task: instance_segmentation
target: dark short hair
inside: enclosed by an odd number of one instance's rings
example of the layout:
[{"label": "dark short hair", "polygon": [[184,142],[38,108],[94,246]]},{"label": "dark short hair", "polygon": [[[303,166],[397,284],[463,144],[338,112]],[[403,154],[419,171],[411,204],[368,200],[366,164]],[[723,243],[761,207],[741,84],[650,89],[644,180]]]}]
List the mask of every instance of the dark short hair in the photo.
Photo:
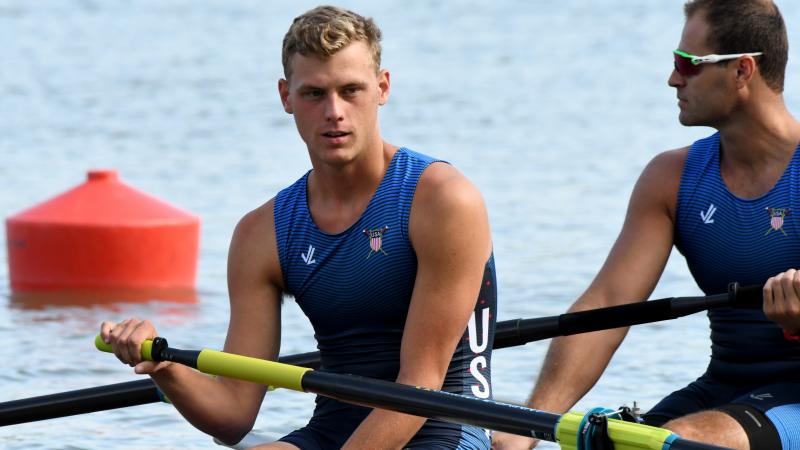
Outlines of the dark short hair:
[{"label": "dark short hair", "polygon": [[777,6],[770,0],[690,0],[683,6],[687,20],[698,13],[703,13],[706,21],[709,25],[708,45],[718,54],[730,54],[754,52],[763,52],[763,54],[755,58],[763,79],[773,91],[782,92],[784,87],[785,73],[788,57],[788,40],[786,28],[783,18]]}]

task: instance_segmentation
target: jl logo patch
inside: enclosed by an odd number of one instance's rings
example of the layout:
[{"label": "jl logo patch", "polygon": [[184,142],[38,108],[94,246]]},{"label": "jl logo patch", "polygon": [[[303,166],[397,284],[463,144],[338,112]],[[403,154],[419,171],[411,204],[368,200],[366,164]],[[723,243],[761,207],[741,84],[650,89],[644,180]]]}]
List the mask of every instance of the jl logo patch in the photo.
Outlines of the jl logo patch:
[{"label": "jl logo patch", "polygon": [[767,207],[766,209],[770,216],[770,228],[766,231],[765,235],[769,234],[773,231],[780,231],[783,235],[787,236],[787,233],[783,229],[784,223],[784,219],[790,212],[790,208],[771,208]]},{"label": "jl logo patch", "polygon": [[364,229],[363,232],[369,239],[370,250],[366,258],[368,258],[374,253],[380,252],[385,255],[389,255],[382,249],[382,239],[384,234],[389,228],[387,225],[382,227],[373,229]]}]

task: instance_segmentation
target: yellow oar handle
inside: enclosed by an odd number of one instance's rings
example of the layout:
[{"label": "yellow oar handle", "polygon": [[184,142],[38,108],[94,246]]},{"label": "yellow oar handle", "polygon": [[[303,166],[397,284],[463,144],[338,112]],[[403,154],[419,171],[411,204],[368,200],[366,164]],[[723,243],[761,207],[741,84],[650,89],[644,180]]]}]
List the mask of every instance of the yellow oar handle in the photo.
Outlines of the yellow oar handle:
[{"label": "yellow oar handle", "polygon": [[205,349],[200,352],[197,361],[197,369],[205,373],[255,382],[270,386],[279,387],[304,392],[302,385],[303,376],[312,369],[228,353]]},{"label": "yellow oar handle", "polygon": [[[149,361],[153,361],[151,354],[152,350],[152,340],[146,340],[142,343],[141,354],[142,358]],[[95,338],[95,347],[99,350],[105,352],[112,353],[113,351],[111,344],[105,343],[99,334]]]},{"label": "yellow oar handle", "polygon": [[[207,374],[255,382],[269,386],[279,387],[304,392],[302,385],[303,376],[312,369],[266,360],[212,350],[206,349],[199,351],[188,351],[169,348],[163,338],[159,345],[160,351],[159,360],[172,361],[187,365]],[[144,340],[141,351],[143,359],[151,361],[155,360],[152,356],[153,340]],[[95,338],[95,345],[100,351],[111,352],[112,348],[101,339],[99,335]]]}]

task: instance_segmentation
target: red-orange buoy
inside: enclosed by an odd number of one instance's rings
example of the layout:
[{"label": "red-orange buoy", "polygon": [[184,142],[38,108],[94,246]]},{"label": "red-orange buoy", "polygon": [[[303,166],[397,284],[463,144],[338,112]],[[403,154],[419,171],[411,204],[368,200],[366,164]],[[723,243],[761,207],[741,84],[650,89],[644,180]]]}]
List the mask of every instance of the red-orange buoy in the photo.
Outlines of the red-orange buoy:
[{"label": "red-orange buoy", "polygon": [[161,289],[165,291],[194,290],[199,242],[199,218],[129,186],[119,181],[117,173],[112,170],[97,170],[88,172],[88,181],[60,195],[8,218],[6,222],[8,257],[11,287],[16,292],[70,289]]}]

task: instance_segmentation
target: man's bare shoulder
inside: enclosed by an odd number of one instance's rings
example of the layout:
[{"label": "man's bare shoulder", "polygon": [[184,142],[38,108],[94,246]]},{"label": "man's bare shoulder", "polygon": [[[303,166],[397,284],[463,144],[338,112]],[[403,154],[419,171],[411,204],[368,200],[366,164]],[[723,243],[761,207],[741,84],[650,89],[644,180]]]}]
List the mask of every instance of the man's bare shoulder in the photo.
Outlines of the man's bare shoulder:
[{"label": "man's bare shoulder", "polygon": [[269,252],[277,252],[275,241],[275,199],[273,198],[267,202],[247,213],[240,219],[233,231],[233,237],[231,241],[231,249],[237,248],[242,249],[248,248],[252,251],[257,250]]},{"label": "man's bare shoulder", "polygon": [[279,263],[274,221],[274,198],[244,215],[239,221],[233,233],[229,254],[229,275],[233,272],[243,274],[248,280],[258,280],[257,284],[267,280],[275,286],[280,286],[282,277]]},{"label": "man's bare shoulder", "polygon": [[665,212],[669,217],[674,218],[675,209],[681,178],[689,147],[683,147],[662,152],[653,157],[643,170],[636,184],[631,200],[631,208],[658,208]]},{"label": "man's bare shoulder", "polygon": [[433,163],[423,172],[418,183],[414,198],[415,207],[426,206],[437,209],[446,208],[461,208],[469,206],[483,208],[483,199],[478,189],[468,178],[452,165],[445,163]]},{"label": "man's bare shoulder", "polygon": [[644,168],[639,178],[637,185],[657,187],[659,191],[671,190],[672,187],[677,192],[687,155],[689,147],[680,148],[664,151],[653,157]]},{"label": "man's bare shoulder", "polygon": [[684,164],[688,153],[689,147],[684,147],[680,148],[674,149],[664,151],[658,154],[650,161],[644,171],[651,170],[657,171],[666,175],[669,174],[673,175],[676,174],[680,175],[682,173]]},{"label": "man's bare shoulder", "polygon": [[[491,248],[488,215],[484,201],[477,187],[464,175],[454,167],[445,163],[434,163],[424,171],[418,183],[411,209],[409,228],[410,237],[418,255],[433,249],[441,250],[441,245],[459,245],[464,248],[475,246],[482,257],[487,257]],[[441,239],[445,235],[449,239]]]},{"label": "man's bare shoulder", "polygon": [[274,220],[274,198],[248,212],[240,219],[235,228],[233,237],[234,241],[246,242],[251,243],[255,241],[260,241],[264,239],[270,239],[274,240],[275,233]]}]

